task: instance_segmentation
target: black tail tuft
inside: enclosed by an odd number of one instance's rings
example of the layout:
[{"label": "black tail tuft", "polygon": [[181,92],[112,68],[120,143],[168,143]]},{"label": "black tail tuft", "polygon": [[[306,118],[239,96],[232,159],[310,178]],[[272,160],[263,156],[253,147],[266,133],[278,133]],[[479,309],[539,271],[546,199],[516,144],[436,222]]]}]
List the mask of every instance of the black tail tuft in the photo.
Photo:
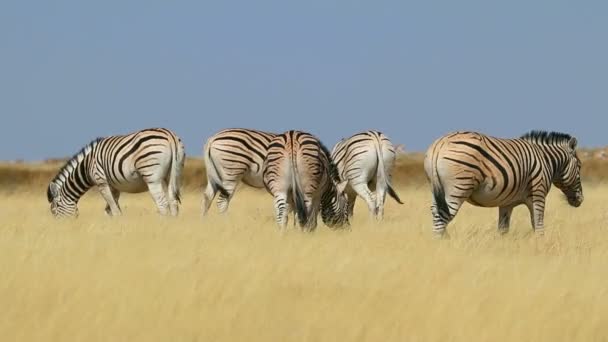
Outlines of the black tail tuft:
[{"label": "black tail tuft", "polygon": [[448,204],[446,200],[445,199],[445,193],[442,187],[440,186],[438,187],[433,187],[433,194],[435,203],[437,207],[438,213],[444,213],[449,214],[450,212]]},{"label": "black tail tuft", "polygon": [[305,202],[304,198],[302,194],[298,189],[294,189],[293,194],[294,192],[294,198],[296,210],[295,211],[301,227],[304,227],[308,221],[308,214],[306,209]]},{"label": "black tail tuft", "polygon": [[390,196],[394,199],[400,204],[404,204],[400,199],[396,192],[390,184],[389,183],[387,191]]}]

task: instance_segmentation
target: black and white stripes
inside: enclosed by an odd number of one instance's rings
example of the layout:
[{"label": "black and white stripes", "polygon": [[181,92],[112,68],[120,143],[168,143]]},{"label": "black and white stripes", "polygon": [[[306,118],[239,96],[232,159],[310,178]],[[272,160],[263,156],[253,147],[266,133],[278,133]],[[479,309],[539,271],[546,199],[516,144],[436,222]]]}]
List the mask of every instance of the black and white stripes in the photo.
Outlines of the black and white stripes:
[{"label": "black and white stripes", "polygon": [[180,180],[185,157],[184,147],[180,139],[170,130],[162,128],[151,128],[128,134],[95,139],[84,147],[65,164],[48,186],[47,195],[54,216],[78,216],[77,204],[82,195],[92,187],[96,186],[107,203],[105,211],[111,215],[120,215],[121,211],[118,202],[120,192],[137,193],[149,190],[161,215],[177,215],[180,198]]},{"label": "black and white stripes", "polygon": [[339,183],[339,176],[328,151],[317,138],[310,134],[304,132],[291,130],[273,138],[269,145],[268,153],[263,166],[263,179],[266,189],[274,198],[275,215],[277,223],[282,228],[286,227],[288,219],[288,213],[294,208],[300,226],[308,230],[315,230],[317,223],[317,215],[320,209],[323,222],[331,227],[340,227],[348,224],[348,216],[344,191],[347,182]]},{"label": "black and white stripes", "polygon": [[203,216],[207,213],[216,193],[220,192],[217,204],[220,213],[224,213],[228,209],[229,203],[235,192],[237,186],[241,180],[252,187],[260,188],[264,186],[262,178],[262,166],[268,150],[268,144],[277,134],[250,129],[234,128],[220,131],[208,139],[204,148],[204,159],[207,177],[207,185],[203,195]]},{"label": "black and white stripes", "polygon": [[361,132],[340,141],[333,147],[332,157],[338,169],[341,179],[348,181],[347,191],[349,216],[352,216],[357,195],[366,201],[370,213],[379,220],[383,219],[385,201],[387,193],[398,202],[403,204],[391,184],[391,174],[396,155],[394,147],[390,140],[381,132],[371,130],[369,131]]},{"label": "black and white stripes", "polygon": [[553,183],[566,195],[569,205],[579,207],[583,201],[583,194],[580,176],[581,163],[576,153],[577,139],[567,134],[552,132],[533,131],[517,139],[501,139],[474,132],[458,132],[446,135],[436,140],[429,148],[425,157],[424,165],[426,173],[431,182],[433,194],[432,214],[433,218],[433,229],[436,234],[443,235],[447,225],[454,217],[463,203],[467,201],[474,205],[485,207],[499,207],[499,220],[498,227],[501,232],[508,232],[512,208],[524,203],[530,211],[532,224],[536,232],[542,234],[544,230],[544,215],[545,199]]}]

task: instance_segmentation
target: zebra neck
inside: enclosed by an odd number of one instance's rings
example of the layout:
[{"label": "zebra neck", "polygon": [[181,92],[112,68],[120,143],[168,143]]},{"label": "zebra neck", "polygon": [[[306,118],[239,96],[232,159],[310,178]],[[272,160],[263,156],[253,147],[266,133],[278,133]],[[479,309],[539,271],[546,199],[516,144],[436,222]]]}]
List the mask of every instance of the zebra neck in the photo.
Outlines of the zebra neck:
[{"label": "zebra neck", "polygon": [[82,196],[94,185],[89,174],[91,157],[90,155],[86,155],[81,158],[75,158],[69,161],[56,182],[60,186],[62,195],[75,203],[77,203]]},{"label": "zebra neck", "polygon": [[322,218],[325,223],[336,223],[339,217],[339,213],[340,209],[337,199],[337,191],[333,186],[329,186],[329,188],[322,194],[321,199],[321,213]]},{"label": "zebra neck", "polygon": [[559,177],[561,172],[564,168],[567,161],[567,151],[563,150],[560,146],[550,145],[538,145],[543,153],[543,156],[546,162],[546,172],[552,181],[553,180]]}]

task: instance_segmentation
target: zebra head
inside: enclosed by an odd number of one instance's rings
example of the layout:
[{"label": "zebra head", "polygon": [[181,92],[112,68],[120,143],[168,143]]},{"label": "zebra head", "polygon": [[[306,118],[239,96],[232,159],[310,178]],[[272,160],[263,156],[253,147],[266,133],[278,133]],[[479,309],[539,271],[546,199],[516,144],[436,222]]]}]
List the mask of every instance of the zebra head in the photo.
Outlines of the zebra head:
[{"label": "zebra head", "polygon": [[556,179],[554,181],[555,186],[561,190],[566,195],[569,205],[575,207],[579,207],[582,203],[584,199],[580,175],[581,167],[581,161],[577,155],[576,150],[577,142],[576,138],[573,137],[569,139],[566,151],[566,159],[562,165],[561,169],[557,171]]},{"label": "zebra head", "polygon": [[75,201],[72,200],[68,197],[63,194],[61,190],[61,186],[54,181],[49,184],[47,191],[47,199],[50,204],[50,210],[54,217],[78,217],[78,209]]},{"label": "zebra head", "polygon": [[331,228],[339,228],[350,225],[348,218],[348,200],[345,191],[348,181],[343,181],[337,184],[335,181],[331,181],[330,189],[324,193],[321,198],[321,216],[324,223]]}]

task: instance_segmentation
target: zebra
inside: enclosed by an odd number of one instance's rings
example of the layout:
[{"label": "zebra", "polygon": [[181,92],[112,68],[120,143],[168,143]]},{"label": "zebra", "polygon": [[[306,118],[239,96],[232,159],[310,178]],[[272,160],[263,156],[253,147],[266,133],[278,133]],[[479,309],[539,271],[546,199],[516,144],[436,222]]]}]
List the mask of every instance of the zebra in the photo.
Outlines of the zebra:
[{"label": "zebra", "polygon": [[288,212],[295,208],[296,217],[301,228],[311,231],[317,227],[317,215],[320,209],[323,222],[331,228],[336,228],[348,226],[347,200],[344,192],[347,182],[340,182],[336,167],[327,148],[316,137],[309,133],[294,130],[290,130],[273,138],[269,145],[268,152],[263,165],[263,180],[266,190],[274,197],[275,219],[280,228],[285,228],[288,220]]},{"label": "zebra", "polygon": [[455,216],[465,200],[478,207],[499,207],[498,231],[503,234],[508,232],[513,208],[524,203],[529,210],[533,230],[541,237],[544,233],[544,216],[545,200],[552,184],[561,190],[565,195],[569,204],[574,207],[579,207],[584,200],[580,174],[581,162],[576,152],[577,139],[566,133],[539,131],[531,131],[515,139],[505,139],[492,137],[476,132],[455,132],[439,138],[429,147],[425,155],[424,168],[432,187],[433,199],[431,208],[433,220],[433,230],[436,236],[443,236],[447,225]]},{"label": "zebra", "polygon": [[151,194],[161,215],[178,215],[178,206],[180,202],[180,180],[185,158],[184,146],[179,137],[166,128],[150,128],[124,135],[116,135],[94,139],[73,156],[59,171],[47,188],[47,198],[51,208],[51,213],[56,217],[78,217],[77,204],[82,195],[95,185],[106,202],[105,212],[111,216],[121,215],[122,212],[118,203],[120,192],[139,193],[148,190]]},{"label": "zebra", "polygon": [[[391,171],[395,161],[396,153],[393,145],[387,136],[376,130],[367,130],[353,135],[338,142],[332,150],[332,157],[338,169],[341,179],[349,181],[346,190],[348,201],[348,209],[349,217],[353,216],[354,207],[357,195],[366,201],[370,214],[379,220],[383,219],[385,202],[387,193],[399,203],[403,204],[391,184]],[[375,190],[375,192],[370,191],[370,187]]]},{"label": "zebra", "polygon": [[216,194],[220,192],[217,204],[220,213],[225,213],[234,194],[237,186],[241,180],[246,184],[256,188],[263,188],[262,171],[262,166],[267,153],[268,145],[277,134],[257,130],[241,128],[231,128],[219,131],[208,139],[204,148],[204,162],[206,170],[207,183],[203,198],[203,216],[206,215]]}]

